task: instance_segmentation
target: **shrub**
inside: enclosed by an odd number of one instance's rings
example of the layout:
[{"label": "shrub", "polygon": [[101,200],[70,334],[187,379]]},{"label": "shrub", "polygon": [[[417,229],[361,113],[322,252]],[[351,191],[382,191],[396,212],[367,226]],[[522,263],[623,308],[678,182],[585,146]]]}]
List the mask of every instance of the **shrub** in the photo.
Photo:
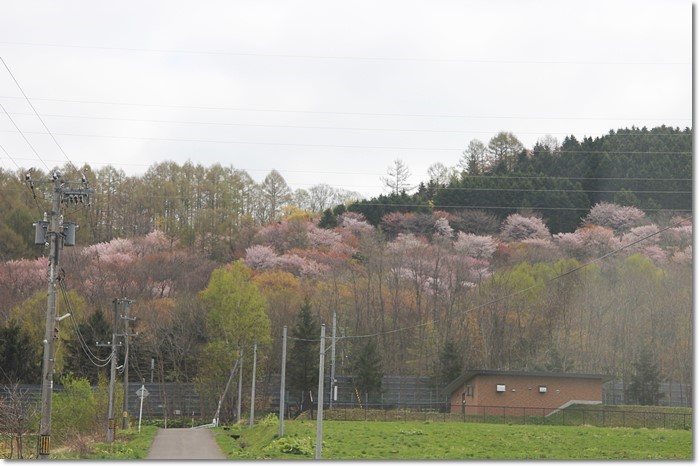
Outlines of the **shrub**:
[{"label": "shrub", "polygon": [[73,378],[72,374],[69,374],[62,379],[63,391],[56,394],[53,398],[53,411],[52,415],[53,433],[57,442],[66,442],[72,437],[89,434],[96,430],[97,426],[98,405],[89,382],[87,378]]}]

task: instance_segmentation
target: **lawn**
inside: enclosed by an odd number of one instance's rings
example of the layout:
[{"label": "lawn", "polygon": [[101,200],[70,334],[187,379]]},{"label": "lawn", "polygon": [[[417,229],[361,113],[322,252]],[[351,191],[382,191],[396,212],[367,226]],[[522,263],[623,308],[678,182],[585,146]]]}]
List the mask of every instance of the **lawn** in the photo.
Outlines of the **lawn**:
[{"label": "lawn", "polygon": [[[604,428],[585,426],[569,426],[513,425],[417,422],[360,422],[326,421],[323,426],[322,458],[327,459],[398,459],[411,460],[434,459],[517,459],[522,460],[545,459],[587,459],[592,460],[615,459],[692,459],[692,432],[688,430],[674,430],[634,428]],[[285,437],[278,439],[278,425],[270,422],[260,424],[251,429],[246,426],[223,427],[216,430],[218,443],[229,459],[313,459],[315,455],[316,425],[312,420],[285,421]]]}]

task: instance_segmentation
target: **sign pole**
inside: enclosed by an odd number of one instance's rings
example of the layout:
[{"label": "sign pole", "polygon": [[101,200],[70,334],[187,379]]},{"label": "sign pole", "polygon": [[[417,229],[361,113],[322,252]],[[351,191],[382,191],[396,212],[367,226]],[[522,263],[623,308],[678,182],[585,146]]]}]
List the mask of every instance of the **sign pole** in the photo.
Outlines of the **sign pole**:
[{"label": "sign pole", "polygon": [[140,389],[135,392],[140,399],[139,419],[138,426],[138,431],[140,434],[141,427],[143,404],[144,399],[149,395],[149,391],[145,388],[145,386],[142,379],[142,385]]}]

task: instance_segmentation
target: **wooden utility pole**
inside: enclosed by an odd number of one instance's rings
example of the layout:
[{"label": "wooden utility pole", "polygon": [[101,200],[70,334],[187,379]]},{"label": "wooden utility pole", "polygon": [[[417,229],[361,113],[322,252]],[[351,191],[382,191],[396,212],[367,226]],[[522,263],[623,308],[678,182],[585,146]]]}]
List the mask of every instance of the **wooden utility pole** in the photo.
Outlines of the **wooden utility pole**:
[{"label": "wooden utility pole", "polygon": [[336,392],[335,370],[336,356],[336,332],[337,322],[336,311],[333,312],[332,329],[331,352],[330,376],[329,399],[329,408],[332,410]]},{"label": "wooden utility pole", "polygon": [[62,224],[60,215],[61,189],[60,173],[53,173],[54,186],[52,198],[52,206],[49,218],[49,224],[47,234],[49,245],[49,261],[47,303],[45,330],[45,337],[43,341],[42,388],[42,402],[41,407],[40,430],[39,459],[48,459],[50,454],[51,419],[55,352],[57,300],[56,285],[59,254],[59,238],[62,233]]},{"label": "wooden utility pole", "polygon": [[282,438],[284,435],[284,425],[285,403],[285,386],[286,364],[286,355],[287,333],[287,326],[283,326],[282,355],[280,385],[279,420],[279,438]]},{"label": "wooden utility pole", "polygon": [[257,350],[257,343],[255,343],[253,350],[253,365],[252,380],[251,397],[250,418],[249,425],[251,429],[254,424],[255,399],[256,379]]},{"label": "wooden utility pole", "polygon": [[325,353],[325,324],[322,324],[320,342],[320,347],[318,388],[317,414],[317,433],[316,442],[315,459],[320,460],[322,451],[322,437],[323,415],[323,401],[324,397],[323,392],[324,383],[323,382],[324,377]]},{"label": "wooden utility pole", "polygon": [[[59,254],[64,244],[72,247],[75,243],[75,233],[77,226],[74,222],[63,222],[61,211],[61,204],[76,204],[87,205],[89,201],[89,193],[95,191],[87,187],[87,182],[85,178],[80,182],[67,182],[62,179],[60,173],[55,171],[50,181],[42,181],[42,183],[52,183],[53,187],[51,208],[48,218],[35,224],[35,244],[42,245],[48,244],[49,250],[49,263],[45,333],[43,343],[41,407],[38,459],[48,459],[50,454],[51,419],[52,409],[53,377],[55,360],[56,342],[58,336],[57,297],[56,283],[59,279]],[[31,177],[28,173],[25,178],[34,191],[34,186]],[[68,185],[80,185],[80,188],[72,188]]]},{"label": "wooden utility pole", "polygon": [[123,402],[122,429],[127,430],[129,427],[129,417],[128,413],[129,409],[129,336],[134,336],[137,334],[129,334],[129,322],[137,320],[134,318],[129,318],[129,310],[130,304],[134,301],[127,299],[123,299],[124,307],[124,315],[120,317],[124,322],[125,355],[124,359],[123,386]]},{"label": "wooden utility pole", "polygon": [[240,360],[238,385],[237,404],[237,423],[241,423],[241,415],[242,393],[243,369],[243,350],[241,346],[240,351],[240,355],[239,362]]},{"label": "wooden utility pole", "polygon": [[117,351],[116,349],[117,345],[117,314],[119,299],[113,299],[113,330],[111,346],[112,348],[110,374],[108,409],[108,417],[107,442],[111,443],[114,439],[114,433],[116,426],[114,415],[114,390],[116,375]]}]

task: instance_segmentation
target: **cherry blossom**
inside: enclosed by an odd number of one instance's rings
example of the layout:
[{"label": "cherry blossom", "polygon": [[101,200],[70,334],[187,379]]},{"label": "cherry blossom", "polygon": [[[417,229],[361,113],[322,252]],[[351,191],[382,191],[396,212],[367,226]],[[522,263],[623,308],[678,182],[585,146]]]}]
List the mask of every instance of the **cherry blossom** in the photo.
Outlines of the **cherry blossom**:
[{"label": "cherry blossom", "polygon": [[519,214],[510,214],[502,224],[501,229],[501,237],[507,241],[520,241],[535,238],[551,238],[549,230],[541,219],[537,217],[526,217]]},{"label": "cherry blossom", "polygon": [[636,207],[628,206],[623,206],[612,203],[600,202],[591,208],[590,212],[584,219],[584,225],[588,225],[593,224],[605,227],[609,227],[619,232],[631,229],[632,227],[640,225],[645,216],[644,212]]}]

